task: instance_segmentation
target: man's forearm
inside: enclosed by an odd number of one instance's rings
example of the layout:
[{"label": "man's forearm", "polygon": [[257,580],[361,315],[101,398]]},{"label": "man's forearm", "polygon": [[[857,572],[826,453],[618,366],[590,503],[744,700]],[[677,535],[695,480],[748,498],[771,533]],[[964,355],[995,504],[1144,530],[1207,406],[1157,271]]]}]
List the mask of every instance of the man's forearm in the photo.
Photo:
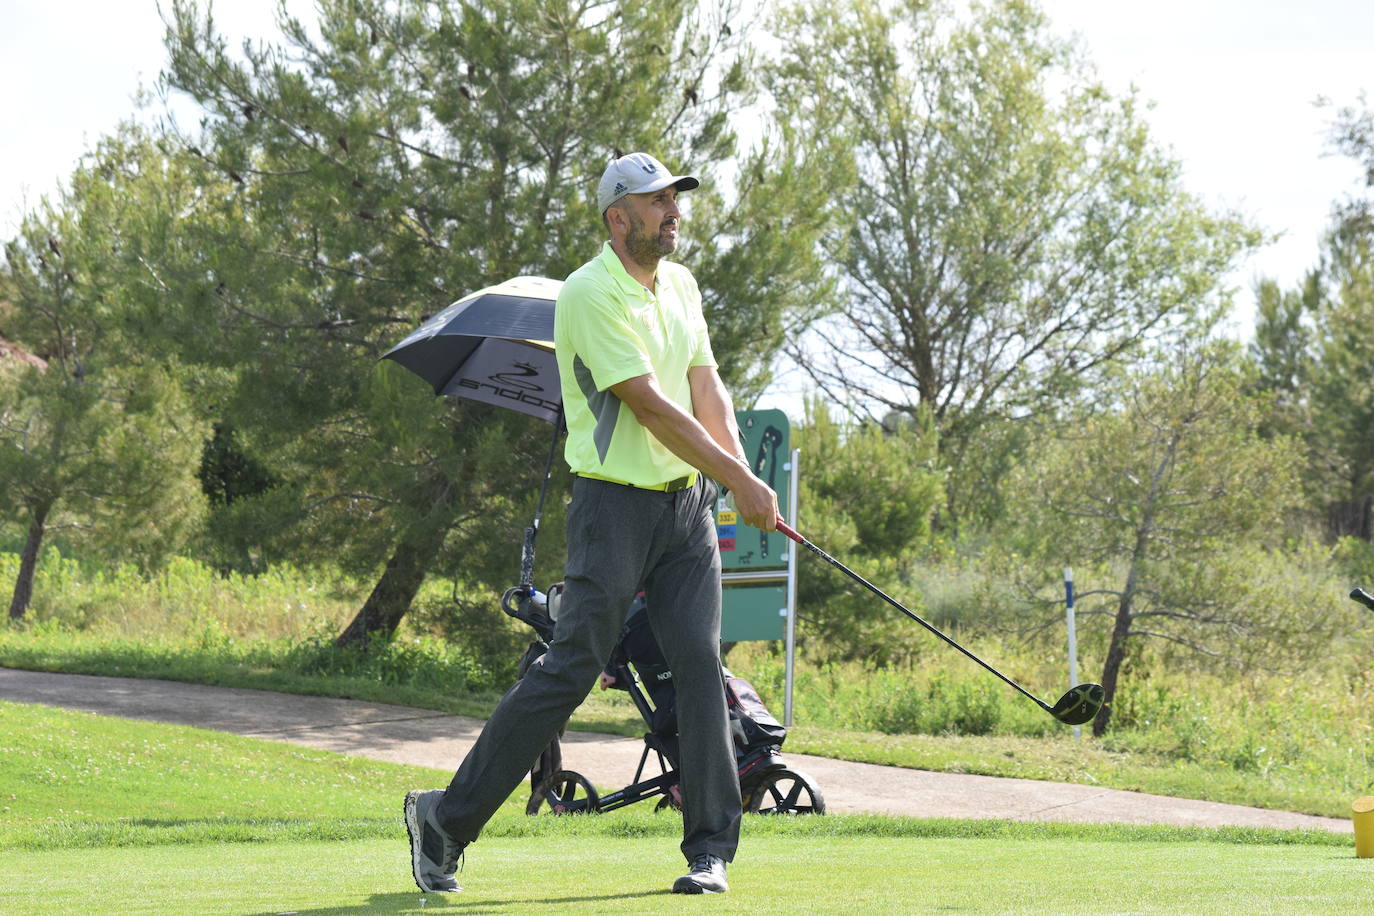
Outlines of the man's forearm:
[{"label": "man's forearm", "polygon": [[664,398],[661,402],[635,409],[636,419],[667,448],[680,458],[731,489],[739,488],[742,478],[751,474],[739,453],[738,440],[733,441],[733,450],[727,450],[701,421],[671,401]]},{"label": "man's forearm", "polygon": [[[772,490],[752,473],[740,454],[733,416],[726,417],[729,401],[713,369],[702,369],[692,380],[694,410],[700,409],[707,414],[714,433],[694,415],[663,395],[652,375],[641,376],[610,386],[609,390],[633,411],[637,422],[677,456],[727,487],[735,496],[737,510],[745,523],[766,531],[773,531],[777,513],[777,499]],[[721,393],[715,397],[703,389],[711,387],[706,382],[716,385]]]},{"label": "man's forearm", "polygon": [[742,454],[738,427],[735,418],[732,400],[714,370],[704,368],[691,377],[693,414],[715,441],[726,451],[747,463],[747,457]]}]

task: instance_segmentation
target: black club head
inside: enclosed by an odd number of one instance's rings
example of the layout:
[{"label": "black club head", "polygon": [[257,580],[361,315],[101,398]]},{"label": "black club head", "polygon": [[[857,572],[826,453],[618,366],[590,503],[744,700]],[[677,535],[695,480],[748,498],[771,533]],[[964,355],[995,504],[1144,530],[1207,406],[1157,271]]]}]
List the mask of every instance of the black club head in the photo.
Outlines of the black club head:
[{"label": "black club head", "polygon": [[1075,687],[1062,696],[1050,711],[1051,715],[1059,721],[1072,725],[1081,725],[1093,719],[1102,707],[1106,693],[1100,684],[1084,684]]}]

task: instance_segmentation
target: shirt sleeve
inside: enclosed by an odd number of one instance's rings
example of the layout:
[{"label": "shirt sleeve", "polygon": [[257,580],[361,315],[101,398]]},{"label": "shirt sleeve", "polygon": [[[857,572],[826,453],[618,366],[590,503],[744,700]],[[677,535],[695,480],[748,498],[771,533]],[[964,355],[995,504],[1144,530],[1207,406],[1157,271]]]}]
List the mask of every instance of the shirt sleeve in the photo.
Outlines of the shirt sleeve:
[{"label": "shirt sleeve", "polygon": [[555,310],[556,334],[560,342],[566,340],[574,355],[587,368],[598,391],[602,391],[622,381],[651,373],[653,369],[649,356],[637,332],[629,321],[624,305],[621,300],[589,279],[579,278],[565,283]]}]

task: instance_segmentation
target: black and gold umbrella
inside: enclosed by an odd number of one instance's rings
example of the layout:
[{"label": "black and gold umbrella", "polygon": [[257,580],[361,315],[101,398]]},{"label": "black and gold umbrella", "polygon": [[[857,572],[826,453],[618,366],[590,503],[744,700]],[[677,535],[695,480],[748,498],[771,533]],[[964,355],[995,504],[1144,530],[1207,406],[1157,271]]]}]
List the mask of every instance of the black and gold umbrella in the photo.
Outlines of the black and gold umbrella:
[{"label": "black and gold umbrella", "polygon": [[561,395],[553,342],[554,305],[562,282],[538,277],[518,277],[461,298],[432,317],[383,355],[425,379],[437,394],[465,398],[511,409],[556,424],[561,418]]}]

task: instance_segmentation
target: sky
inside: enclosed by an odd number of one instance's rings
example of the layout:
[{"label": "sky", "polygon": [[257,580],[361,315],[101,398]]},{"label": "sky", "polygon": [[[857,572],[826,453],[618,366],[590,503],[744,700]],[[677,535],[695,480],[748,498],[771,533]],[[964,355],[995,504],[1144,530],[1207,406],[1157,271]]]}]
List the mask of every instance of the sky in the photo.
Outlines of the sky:
[{"label": "sky", "polygon": [[1281,238],[1255,255],[1232,279],[1248,302],[1255,276],[1266,276],[1292,287],[1317,260],[1320,237],[1335,201],[1359,191],[1360,169],[1350,160],[1329,154],[1326,139],[1334,109],[1314,105],[1323,96],[1339,107],[1357,104],[1361,89],[1374,96],[1374,4],[1364,0],[1159,0],[1148,5],[1108,3],[1097,0],[1045,0],[1043,6],[1058,30],[1078,33],[1104,80],[1120,92],[1133,85],[1154,106],[1146,115],[1156,139],[1182,163],[1184,187],[1214,204],[1238,210]]},{"label": "sky", "polygon": [[[1325,137],[1332,113],[1313,106],[1320,96],[1340,105],[1355,104],[1362,89],[1374,96],[1374,3],[1364,0],[1158,0],[1148,5],[1087,0],[1041,0],[1056,32],[1078,34],[1108,87],[1122,93],[1132,86],[1153,106],[1146,116],[1158,141],[1182,162],[1184,186],[1210,203],[1242,212],[1281,238],[1252,257],[1228,279],[1237,290],[1236,332],[1244,337],[1253,312],[1253,283],[1261,275],[1293,287],[1317,259],[1319,238],[1334,202],[1359,190],[1355,163],[1327,154]],[[85,149],[135,111],[133,98],[140,86],[151,87],[164,61],[163,29],[155,0],[0,0],[0,85],[4,86],[0,140],[0,237],[11,237],[23,212],[67,176]],[[231,39],[273,37],[276,0],[235,0],[215,6],[215,21]],[[304,19],[313,18],[311,0],[287,0],[287,8]]]}]

